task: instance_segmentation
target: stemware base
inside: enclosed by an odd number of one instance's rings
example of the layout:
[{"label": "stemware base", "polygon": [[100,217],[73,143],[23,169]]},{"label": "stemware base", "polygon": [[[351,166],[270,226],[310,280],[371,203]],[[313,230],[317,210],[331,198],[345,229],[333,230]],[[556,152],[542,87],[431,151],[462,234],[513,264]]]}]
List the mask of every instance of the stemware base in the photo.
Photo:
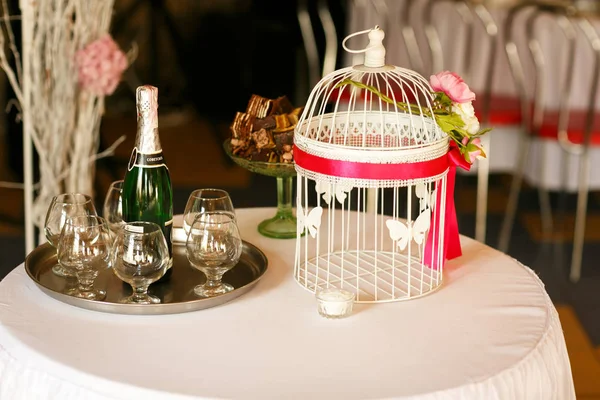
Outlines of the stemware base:
[{"label": "stemware base", "polygon": [[52,268],[52,272],[57,276],[64,278],[72,278],[76,275],[59,264],[57,262]]},{"label": "stemware base", "polygon": [[229,292],[235,289],[231,285],[226,283],[222,283],[221,285],[215,286],[199,285],[194,288],[194,293],[199,296],[208,298],[209,297],[213,297],[221,295]]},{"label": "stemware base", "polygon": [[103,301],[106,297],[106,291],[97,289],[86,291],[82,291],[78,288],[71,288],[63,292],[68,295],[79,298],[90,300]]},{"label": "stemware base", "polygon": [[148,295],[141,297],[132,295],[128,297],[124,298],[119,301],[119,303],[124,304],[160,304],[161,302],[160,298],[148,294]]},{"label": "stemware base", "polygon": [[258,232],[267,237],[279,239],[289,239],[296,238],[297,234],[297,222],[296,217],[289,215],[285,216],[277,215],[275,217],[262,221],[258,226]]}]

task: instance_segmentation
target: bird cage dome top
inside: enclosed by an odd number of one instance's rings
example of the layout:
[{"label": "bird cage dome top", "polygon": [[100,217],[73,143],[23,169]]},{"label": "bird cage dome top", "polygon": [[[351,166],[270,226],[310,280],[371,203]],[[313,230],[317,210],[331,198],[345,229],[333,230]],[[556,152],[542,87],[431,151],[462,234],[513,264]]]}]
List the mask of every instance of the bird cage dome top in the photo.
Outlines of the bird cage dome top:
[{"label": "bird cage dome top", "polygon": [[[384,32],[377,25],[375,28],[349,35],[342,44],[347,51],[355,53],[365,52],[364,64],[336,70],[322,78],[313,89],[297,125],[294,138],[297,149],[313,154],[351,161],[385,163],[426,161],[440,156],[448,151],[448,138],[433,118],[434,93],[427,80],[415,71],[385,64]],[[346,47],[346,41],[355,35],[368,33],[369,44],[364,50],[351,50]]]}]

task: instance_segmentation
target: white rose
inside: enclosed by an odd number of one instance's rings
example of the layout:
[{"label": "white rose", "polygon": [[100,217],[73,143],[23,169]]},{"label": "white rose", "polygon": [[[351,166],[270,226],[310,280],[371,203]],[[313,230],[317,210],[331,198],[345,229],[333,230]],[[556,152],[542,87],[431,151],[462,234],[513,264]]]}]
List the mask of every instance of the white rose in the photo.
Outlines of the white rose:
[{"label": "white rose", "polygon": [[465,125],[464,126],[468,133],[472,135],[477,133],[480,129],[480,125],[478,120],[475,115],[475,111],[471,101],[467,103],[453,104],[452,111],[459,115],[463,121]]},{"label": "white rose", "polygon": [[454,112],[458,114],[464,119],[469,119],[475,116],[475,111],[471,101],[467,103],[457,103],[453,104],[452,108]]},{"label": "white rose", "polygon": [[480,131],[480,124],[477,118],[476,117],[472,117],[472,118],[466,121],[465,122],[465,128],[469,134],[473,135]]}]

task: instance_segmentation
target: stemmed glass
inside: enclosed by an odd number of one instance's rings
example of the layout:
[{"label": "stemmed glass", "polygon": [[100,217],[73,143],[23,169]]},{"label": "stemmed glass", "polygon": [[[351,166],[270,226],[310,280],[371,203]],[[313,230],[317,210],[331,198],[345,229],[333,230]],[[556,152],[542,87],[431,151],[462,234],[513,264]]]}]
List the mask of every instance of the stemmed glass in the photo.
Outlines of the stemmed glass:
[{"label": "stemmed glass", "polygon": [[198,215],[209,212],[220,212],[231,215],[232,219],[236,219],[235,211],[230,197],[227,191],[220,189],[207,188],[194,190],[190,195],[184,210],[183,221],[183,227],[186,234],[189,233],[190,227]]},{"label": "stemmed glass", "polygon": [[106,220],[112,233],[115,235],[125,223],[122,216],[122,198],[123,180],[118,180],[113,182],[112,182],[106,194],[103,209],[103,216]]},{"label": "stemmed glass", "polygon": [[[65,193],[53,197],[49,206],[45,219],[44,230],[45,236],[50,244],[57,250],[59,237],[67,219],[79,215],[97,215],[97,213],[92,199],[89,195],[78,193]],[[56,275],[62,277],[75,277],[72,273],[64,268],[59,263],[52,268],[52,272]]]},{"label": "stemmed glass", "polygon": [[156,223],[138,221],[136,222],[126,223],[118,233],[114,243],[111,258],[111,264],[114,272],[118,278],[131,285],[133,291],[132,295],[121,300],[121,303],[136,304],[157,304],[161,302],[159,298],[148,294],[149,285],[157,281],[165,274],[170,258],[166,240],[161,229]]},{"label": "stemmed glass", "polygon": [[200,297],[211,297],[223,294],[233,290],[232,285],[222,282],[222,275],[235,266],[239,261],[242,251],[242,242],[235,219],[230,214],[221,212],[207,212],[196,217],[190,229],[186,243],[186,251],[189,262],[206,275],[206,283],[194,287],[194,292]]},{"label": "stemmed glass", "polygon": [[78,286],[70,289],[65,293],[73,296],[93,300],[103,300],[107,292],[93,288],[94,282],[100,270],[108,268],[110,251],[110,233],[107,223],[103,218],[93,215],[77,215],[70,218],[65,222],[58,241],[57,257],[60,265],[77,278]]}]

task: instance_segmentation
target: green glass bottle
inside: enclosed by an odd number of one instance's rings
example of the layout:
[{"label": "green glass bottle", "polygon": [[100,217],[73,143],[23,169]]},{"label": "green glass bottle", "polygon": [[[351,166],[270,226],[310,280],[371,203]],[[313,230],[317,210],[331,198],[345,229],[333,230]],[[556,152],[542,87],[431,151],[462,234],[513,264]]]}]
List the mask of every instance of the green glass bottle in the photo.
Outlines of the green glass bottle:
[{"label": "green glass bottle", "polygon": [[164,159],[160,142],[158,128],[158,88],[146,85],[137,88],[136,93],[137,121],[137,133],[134,147],[124,179],[122,195],[122,214],[125,222],[142,221],[154,222],[161,226],[169,248],[170,257],[169,268],[161,281],[168,279],[172,273],[172,249],[171,234],[173,219],[173,191],[169,172]]}]

